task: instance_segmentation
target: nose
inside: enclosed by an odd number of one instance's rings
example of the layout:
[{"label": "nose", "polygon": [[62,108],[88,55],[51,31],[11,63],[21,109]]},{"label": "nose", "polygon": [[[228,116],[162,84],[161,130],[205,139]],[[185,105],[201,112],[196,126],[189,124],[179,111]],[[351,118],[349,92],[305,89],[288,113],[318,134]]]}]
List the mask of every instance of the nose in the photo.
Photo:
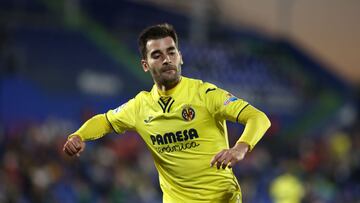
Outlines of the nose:
[{"label": "nose", "polygon": [[168,55],[166,55],[163,61],[163,64],[166,64],[171,63],[170,56]]}]

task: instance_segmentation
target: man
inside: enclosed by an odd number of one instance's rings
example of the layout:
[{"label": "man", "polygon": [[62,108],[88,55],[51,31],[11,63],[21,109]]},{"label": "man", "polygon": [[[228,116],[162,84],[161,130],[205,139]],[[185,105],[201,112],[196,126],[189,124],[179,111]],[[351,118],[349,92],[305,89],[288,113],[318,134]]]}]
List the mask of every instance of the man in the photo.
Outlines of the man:
[{"label": "man", "polygon": [[[163,192],[163,203],[188,203],[207,202],[212,203],[241,202],[241,193],[239,185],[232,171],[231,167],[244,158],[245,154],[252,149],[269,127],[270,123],[265,114],[253,107],[243,100],[236,97],[212,84],[181,76],[182,55],[178,49],[178,41],[176,33],[172,26],[167,23],[146,28],[139,36],[139,47],[142,58],[141,62],[143,70],[150,73],[155,83],[150,92],[141,92],[134,98],[119,107],[104,114],[97,115],[90,119],[77,131],[70,135],[63,149],[69,156],[78,155],[85,147],[84,141],[96,139],[110,132],[122,133],[127,130],[134,130],[138,132],[147,145],[153,156],[155,165],[159,173],[160,185]],[[241,123],[245,125],[244,131],[234,147],[229,148],[228,143],[226,120]]]}]

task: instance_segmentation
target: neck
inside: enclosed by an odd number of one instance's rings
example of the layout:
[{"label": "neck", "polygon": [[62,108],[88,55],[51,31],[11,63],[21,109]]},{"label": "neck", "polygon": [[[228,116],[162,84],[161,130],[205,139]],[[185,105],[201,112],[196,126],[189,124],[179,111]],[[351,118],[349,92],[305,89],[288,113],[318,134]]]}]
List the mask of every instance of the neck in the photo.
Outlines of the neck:
[{"label": "neck", "polygon": [[180,76],[177,80],[171,83],[157,83],[156,81],[156,84],[159,90],[163,91],[164,92],[169,90],[173,88],[181,81],[181,77]]}]

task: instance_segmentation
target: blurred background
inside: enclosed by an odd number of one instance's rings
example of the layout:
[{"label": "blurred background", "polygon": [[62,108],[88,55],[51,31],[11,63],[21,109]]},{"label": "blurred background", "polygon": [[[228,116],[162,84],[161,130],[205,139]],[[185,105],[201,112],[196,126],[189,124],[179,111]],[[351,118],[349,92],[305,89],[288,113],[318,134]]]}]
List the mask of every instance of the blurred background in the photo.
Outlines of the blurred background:
[{"label": "blurred background", "polygon": [[[143,73],[137,48],[137,35],[146,26],[167,22],[174,25],[180,38],[180,49],[184,57],[183,75],[211,82],[250,102],[267,113],[272,121],[272,127],[253,151],[233,169],[242,187],[244,203],[295,203],[306,202],[321,203],[344,202],[349,203],[360,202],[360,130],[359,113],[360,61],[360,1],[354,0],[341,1],[335,0],[194,0],[101,0],[0,0],[0,202],[115,202],[160,203],[162,198],[157,175],[152,159],[143,142],[133,131],[122,135],[109,135],[99,140],[88,143],[87,148],[80,158],[69,158],[64,155],[62,148],[67,136],[93,115],[115,108],[134,96],[141,90],[150,90],[153,84],[150,75]],[[242,126],[229,123],[229,137],[232,146],[243,130]]]}]

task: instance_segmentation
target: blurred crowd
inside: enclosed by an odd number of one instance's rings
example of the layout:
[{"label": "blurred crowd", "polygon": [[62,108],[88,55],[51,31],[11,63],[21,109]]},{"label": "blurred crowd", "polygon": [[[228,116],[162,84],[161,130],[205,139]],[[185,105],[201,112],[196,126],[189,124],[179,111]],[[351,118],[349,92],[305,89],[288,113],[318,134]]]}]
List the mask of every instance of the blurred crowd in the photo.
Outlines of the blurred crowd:
[{"label": "blurred crowd", "polygon": [[244,190],[245,202],[301,203],[299,202],[312,203],[324,203],[347,202],[355,203],[360,201],[360,157],[359,159],[360,133],[359,122],[348,129],[335,129],[326,131],[316,136],[307,136],[299,137],[291,141],[292,138],[277,138],[275,136],[263,141],[261,145],[256,148],[240,166],[240,170],[235,172],[238,176]]},{"label": "blurred crowd", "polygon": [[[97,91],[100,83],[105,84],[104,77],[95,78],[105,72],[114,77],[118,75],[123,84],[130,84],[122,92],[115,88],[114,92],[123,99],[131,97],[143,84],[128,73],[140,64],[128,65],[113,61],[127,61],[136,56],[135,39],[140,28],[160,19],[174,19],[177,30],[184,36],[188,29],[186,17],[158,11],[146,6],[133,5],[135,1],[114,1],[100,6],[98,1],[80,1],[90,16],[86,24],[75,29],[75,24],[63,23],[55,14],[67,8],[75,13],[70,4],[65,6],[56,1],[16,1],[8,0],[1,2],[0,10],[4,14],[0,32],[0,97],[0,202],[39,203],[108,203],[161,203],[162,199],[158,176],[150,154],[141,138],[135,132],[128,132],[123,135],[110,134],[99,140],[87,142],[86,150],[78,157],[68,157],[61,150],[68,135],[77,129],[82,123],[60,117],[73,117],[82,105],[97,104],[97,109],[110,105],[104,101],[111,97],[100,98],[99,94],[80,93],[76,81],[84,73],[90,73],[90,86]],[[276,40],[253,34],[241,34],[215,26],[214,35],[221,39],[208,44],[194,44],[182,36],[180,45],[186,64],[184,75],[212,82],[266,111],[271,110],[270,114],[283,115],[277,122],[273,117],[272,128],[246,158],[233,169],[241,185],[244,203],[360,203],[360,118],[351,119],[356,107],[342,118],[336,114],[343,104],[353,100],[353,92],[328,74],[323,69],[290,43],[281,43]],[[229,124],[230,147],[237,140],[242,131],[242,127]],[[305,127],[301,132],[285,133],[281,130],[292,125],[301,129],[300,120]],[[46,118],[41,116],[50,115],[49,110],[58,116]],[[105,28],[117,33],[108,36]],[[119,37],[118,43],[107,36]],[[8,78],[7,93],[3,87]],[[332,126],[331,118],[340,124]],[[109,87],[117,87],[110,81]],[[34,89],[27,86],[34,83]],[[42,95],[44,88],[49,91]],[[34,120],[23,120],[30,117]]]},{"label": "blurred crowd", "polygon": [[118,137],[110,134],[100,141],[95,143],[87,143],[87,150],[79,157],[68,157],[62,152],[62,147],[72,126],[71,122],[55,119],[50,119],[40,123],[27,123],[3,130],[0,158],[1,162],[0,173],[0,202],[159,202],[159,191],[156,186],[157,180],[151,159],[144,151],[143,144],[138,137],[130,133]]},{"label": "blurred crowd", "polygon": [[[140,137],[135,133],[129,132],[123,135],[108,135],[97,141],[88,142],[85,150],[80,157],[69,158],[62,152],[62,147],[71,129],[76,129],[77,125],[69,121],[51,118],[41,122],[28,122],[2,128],[0,139],[0,202],[94,202],[120,202],[157,203],[161,202],[162,195],[159,187],[157,174],[150,154]],[[305,136],[286,141],[282,138],[272,134],[266,135],[259,144],[234,170],[242,187],[244,202],[249,203],[273,202],[278,203],[295,203],[299,202],[326,203],[341,202],[354,203],[360,201],[360,129],[357,123],[348,129],[335,129],[324,133],[318,136]],[[230,124],[229,128],[230,140],[235,141],[241,130]]]}]

